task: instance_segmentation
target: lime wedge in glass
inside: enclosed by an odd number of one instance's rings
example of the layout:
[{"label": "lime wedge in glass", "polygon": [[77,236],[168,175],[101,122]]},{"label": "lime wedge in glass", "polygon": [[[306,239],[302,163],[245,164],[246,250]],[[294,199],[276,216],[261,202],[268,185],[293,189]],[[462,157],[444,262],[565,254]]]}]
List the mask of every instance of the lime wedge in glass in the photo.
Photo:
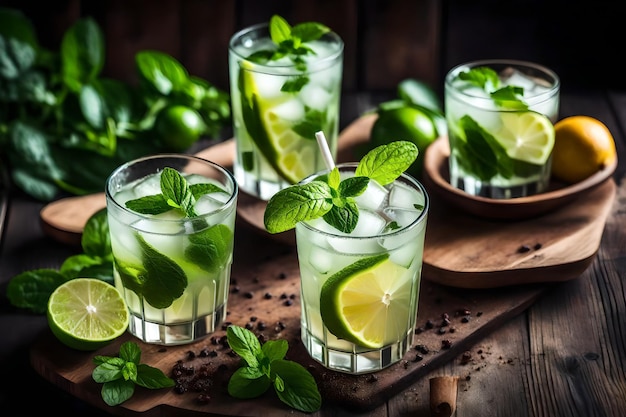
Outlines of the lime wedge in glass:
[{"label": "lime wedge in glass", "polygon": [[320,308],[322,319],[329,331],[339,338],[367,348],[378,348],[406,337],[406,324],[409,319],[412,282],[405,274],[406,269],[390,261],[388,253],[358,260],[332,276],[324,283],[320,296]]},{"label": "lime wedge in glass", "polygon": [[513,159],[537,165],[542,165],[546,163],[553,149],[555,140],[554,126],[546,116],[535,112],[528,111],[526,112],[506,112],[501,114],[502,128],[494,135],[506,150],[508,156]]},{"label": "lime wedge in glass", "polygon": [[290,183],[296,183],[306,176],[315,171],[315,159],[311,143],[315,143],[315,137],[309,141],[302,137],[292,130],[292,122],[286,120],[278,115],[275,110],[279,105],[284,104],[285,98],[265,98],[260,95],[254,73],[251,69],[251,64],[246,61],[242,61],[240,75],[239,86],[241,90],[243,116],[248,133],[270,165],[275,169],[278,174]]}]

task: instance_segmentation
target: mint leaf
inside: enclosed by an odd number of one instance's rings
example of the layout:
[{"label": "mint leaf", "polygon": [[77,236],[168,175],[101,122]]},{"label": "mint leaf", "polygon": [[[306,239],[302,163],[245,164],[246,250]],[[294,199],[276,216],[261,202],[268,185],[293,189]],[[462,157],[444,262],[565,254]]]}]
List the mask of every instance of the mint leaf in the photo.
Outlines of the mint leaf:
[{"label": "mint leaf", "polygon": [[161,190],[164,198],[170,206],[179,209],[189,217],[193,217],[196,216],[194,209],[195,200],[187,182],[183,176],[179,172],[171,168],[167,167],[163,169],[161,176]]},{"label": "mint leaf", "polygon": [[101,390],[101,396],[105,403],[110,406],[115,406],[120,404],[131,398],[134,393],[135,385],[134,381],[120,379],[108,382],[105,382]]},{"label": "mint leaf", "polygon": [[[291,93],[297,93],[309,82],[309,78],[305,76],[299,76],[297,77],[288,79],[281,88],[280,92]],[[310,136],[308,136],[302,136],[306,138]]]},{"label": "mint leaf", "polygon": [[304,43],[319,39],[325,34],[330,32],[330,28],[322,24],[315,22],[306,22],[295,25],[291,30],[291,34],[294,38],[298,38]]},{"label": "mint leaf", "polygon": [[146,364],[138,364],[137,369],[136,384],[146,388],[153,389],[157,389],[161,388],[172,387],[175,385],[175,381],[164,374],[160,369],[152,367]]},{"label": "mint leaf", "polygon": [[187,286],[187,278],[185,273],[179,265],[168,257],[155,250],[140,234],[136,232],[135,236],[142,250],[142,265],[133,265],[115,260],[116,269],[124,286],[136,293],[139,297],[143,297],[147,303],[157,308],[168,308],[176,299],[181,296]]},{"label": "mint leaf", "polygon": [[323,216],[323,218],[327,223],[343,233],[351,233],[355,228],[358,222],[359,212],[356,203],[353,201],[345,200],[343,206],[333,205],[330,211]]},{"label": "mint leaf", "polygon": [[257,378],[250,378],[249,373],[251,368],[238,368],[230,378],[227,389],[229,394],[235,398],[246,399],[254,398],[258,397],[267,391],[267,390],[271,385],[271,380],[264,374]]},{"label": "mint leaf", "polygon": [[126,362],[119,358],[110,358],[111,360],[104,362],[100,364],[93,370],[92,375],[93,380],[98,383],[103,383],[111,381],[122,378],[122,369],[125,363]]},{"label": "mint leaf", "polygon": [[13,277],[9,282],[6,290],[6,294],[11,304],[17,307],[26,309],[39,314],[47,312],[47,303],[50,296],[55,289],[67,280],[64,275],[53,269],[43,268],[30,271],[23,272]]},{"label": "mint leaf", "polygon": [[135,382],[137,377],[137,369],[138,365],[133,362],[126,362],[123,367],[122,370],[122,375],[125,380],[131,380]]},{"label": "mint leaf", "polygon": [[496,71],[488,67],[477,67],[471,69],[468,71],[461,72],[458,76],[459,79],[466,81],[488,92],[496,91],[500,86],[500,80]]},{"label": "mint leaf", "polygon": [[197,200],[202,196],[207,194],[216,193],[224,193],[228,194],[228,192],[222,188],[214,184],[210,183],[200,183],[194,184],[189,186],[189,188],[192,193],[193,197]]},{"label": "mint leaf", "polygon": [[185,257],[208,272],[215,272],[225,264],[227,258],[230,254],[230,250],[233,240],[233,233],[226,225],[218,224],[199,232],[192,234],[188,237],[190,244],[185,250]]},{"label": "mint leaf", "polygon": [[367,153],[362,159],[356,169],[356,176],[365,176],[376,181],[384,186],[392,182],[402,174],[414,162],[418,155],[418,148],[414,143],[406,141],[394,141],[387,144],[376,147]]},{"label": "mint leaf", "polygon": [[264,215],[264,223],[267,230],[271,233],[277,233],[292,229],[298,222],[321,217],[331,209],[332,205],[331,201],[333,197],[329,185],[325,183],[317,180],[303,185],[294,185],[281,190],[274,195],[267,204]]},{"label": "mint leaf", "polygon": [[248,330],[237,326],[229,326],[227,329],[227,338],[230,348],[236,353],[246,362],[248,366],[253,368],[258,367],[259,361],[258,359],[262,352],[261,345],[260,343],[254,334]]},{"label": "mint leaf", "polygon": [[367,176],[356,176],[344,179],[339,185],[339,189],[338,189],[340,196],[345,197],[355,197],[360,195],[364,192],[368,185],[370,180]]},{"label": "mint leaf", "polygon": [[284,358],[287,352],[288,348],[288,342],[285,340],[267,340],[262,346],[262,351],[265,356],[271,361]]},{"label": "mint leaf", "polygon": [[120,346],[119,357],[127,362],[132,362],[136,364],[140,363],[141,354],[141,350],[137,344],[133,342],[125,342]]},{"label": "mint leaf", "polygon": [[481,180],[485,181],[499,174],[506,178],[510,178],[513,174],[513,162],[506,152],[505,148],[488,132],[483,128],[471,117],[466,115],[461,118],[460,125],[464,133],[466,139],[466,143],[458,142],[457,151],[462,156],[458,159],[465,171],[472,173]]},{"label": "mint leaf", "polygon": [[283,359],[288,349],[288,342],[284,340],[267,341],[262,346],[252,331],[231,324],[227,330],[227,337],[230,347],[249,365],[237,369],[230,378],[228,385],[228,391],[231,396],[244,399],[255,398],[265,393],[272,383],[280,400],[291,407],[302,411],[311,412],[318,410],[321,405],[321,397],[317,388],[315,380],[305,368],[295,362]]},{"label": "mint leaf", "polygon": [[168,377],[160,370],[145,364],[140,364],[141,350],[135,342],[126,342],[121,345],[118,358],[98,355],[93,358],[93,362],[97,365],[92,374],[92,379],[98,383],[103,383],[101,394],[102,398],[107,405],[112,406],[119,405],[132,397],[136,385],[151,389],[171,387],[175,385],[175,381]]},{"label": "mint leaf", "polygon": [[175,209],[181,212],[184,216],[189,218],[197,216],[194,206],[198,198],[206,194],[217,193],[228,193],[226,190],[212,183],[202,183],[190,185],[185,178],[176,169],[165,167],[162,172],[160,178],[161,194],[150,195],[127,201],[124,205],[131,210],[142,214],[157,215]]},{"label": "mint leaf", "polygon": [[291,27],[285,19],[278,15],[273,15],[270,20],[270,24],[269,28],[270,32],[270,36],[273,42],[278,45],[287,40],[291,40],[292,32]]},{"label": "mint leaf", "polygon": [[528,105],[523,101],[523,97],[524,89],[521,87],[511,86],[507,86],[491,93],[491,98],[495,101],[497,105],[503,108],[513,110],[528,110]]},{"label": "mint leaf", "polygon": [[144,214],[155,215],[160,214],[172,210],[172,208],[162,194],[156,194],[141,197],[136,199],[130,200],[125,203],[126,208],[127,208],[138,213]]},{"label": "mint leaf", "polygon": [[321,407],[321,396],[318,390],[315,379],[312,376],[303,366],[295,362],[284,360],[276,360],[272,362],[272,371],[281,378],[284,389],[282,391],[276,390],[277,394],[280,400],[295,409],[306,412],[313,412],[317,410]]}]

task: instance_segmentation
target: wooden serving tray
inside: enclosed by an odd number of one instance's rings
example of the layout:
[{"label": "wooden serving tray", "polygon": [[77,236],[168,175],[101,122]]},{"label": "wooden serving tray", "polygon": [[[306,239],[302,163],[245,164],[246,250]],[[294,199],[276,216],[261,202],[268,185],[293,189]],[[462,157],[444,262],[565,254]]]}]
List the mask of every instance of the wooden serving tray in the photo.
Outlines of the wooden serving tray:
[{"label": "wooden serving tray", "polygon": [[[419,300],[418,327],[423,328],[414,335],[412,347],[402,361],[374,374],[355,376],[327,370],[309,357],[300,339],[299,275],[295,248],[279,244],[269,245],[257,237],[255,232],[242,225],[236,232],[239,243],[236,248],[227,320],[242,327],[250,323],[252,331],[266,339],[286,339],[289,344],[287,359],[294,360],[307,368],[317,381],[325,410],[344,408],[351,411],[366,411],[376,408],[420,378],[448,361],[457,360],[483,336],[530,306],[550,286],[546,284],[487,290],[461,290],[423,281]],[[79,352],[64,346],[46,329],[36,340],[30,351],[31,364],[38,373],[55,385],[83,400],[112,414],[126,416],[165,416],[210,415],[229,416],[306,415],[294,411],[279,401],[272,390],[254,400],[238,400],[229,396],[226,389],[228,380],[238,366],[239,359],[231,354],[229,348],[216,342],[226,334],[221,329],[212,336],[190,345],[167,347],[146,344],[127,334],[97,352]],[[168,375],[178,360],[182,360],[186,366],[207,366],[211,382],[209,403],[199,403],[197,391],[178,394],[172,389],[150,390],[138,388],[131,399],[116,407],[108,407],[100,397],[101,386],[90,378],[94,368],[93,355],[117,356],[121,343],[128,340],[136,341],[142,349],[141,362],[158,367]],[[444,313],[449,315],[450,323],[440,331]],[[257,257],[269,257],[265,262],[257,263]],[[200,357],[203,348],[211,355]],[[196,356],[191,360],[188,352],[193,352]],[[260,323],[266,324],[262,331]]]}]

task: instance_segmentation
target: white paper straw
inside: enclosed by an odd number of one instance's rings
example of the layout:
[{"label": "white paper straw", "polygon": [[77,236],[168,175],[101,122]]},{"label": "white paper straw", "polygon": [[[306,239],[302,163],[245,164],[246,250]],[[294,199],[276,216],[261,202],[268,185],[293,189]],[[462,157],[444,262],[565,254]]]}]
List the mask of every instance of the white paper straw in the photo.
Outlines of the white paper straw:
[{"label": "white paper straw", "polygon": [[324,160],[328,169],[331,170],[335,167],[335,164],[326,139],[324,134],[321,130],[315,133],[316,139],[320,148]]}]

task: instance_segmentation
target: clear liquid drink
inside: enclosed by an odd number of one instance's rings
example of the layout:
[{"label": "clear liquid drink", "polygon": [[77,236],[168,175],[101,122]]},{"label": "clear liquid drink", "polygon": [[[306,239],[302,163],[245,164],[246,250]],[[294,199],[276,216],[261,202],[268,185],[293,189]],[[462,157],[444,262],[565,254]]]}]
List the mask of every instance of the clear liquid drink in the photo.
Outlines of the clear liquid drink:
[{"label": "clear liquid drink", "polygon": [[[115,286],[123,294],[131,314],[129,331],[144,342],[168,345],[191,343],[204,337],[220,327],[225,318],[232,260],[237,196],[238,188],[233,176],[225,169],[208,161],[185,155],[160,155],[136,160],[121,166],[112,173],[106,185],[107,208],[114,265]],[[193,215],[187,216],[172,208],[159,213],[139,213],[127,207],[127,202],[148,196],[157,196],[162,193],[162,175],[166,167],[180,171],[194,197],[191,204]],[[174,194],[181,188],[179,183],[175,183]],[[203,188],[209,192],[197,192]]]},{"label": "clear liquid drink", "polygon": [[343,60],[343,43],[337,34],[330,32],[319,39],[306,44],[315,53],[302,56],[303,63],[297,64],[287,57],[260,64],[250,57],[261,52],[276,50],[277,46],[272,42],[267,25],[263,24],[244,29],[233,36],[229,46],[229,65],[234,134],[237,146],[237,150],[233,169],[240,188],[247,193],[262,199],[267,200],[278,191],[324,168],[324,163],[315,140],[314,132],[323,131],[327,138],[332,154],[336,153]]},{"label": "clear liquid drink", "polygon": [[546,191],[550,181],[552,149],[554,145],[554,124],[558,118],[560,80],[553,71],[537,64],[510,60],[488,60],[460,65],[450,70],[445,79],[445,112],[447,120],[450,149],[449,167],[450,171],[450,182],[453,186],[473,195],[499,199],[529,196]]},{"label": "clear liquid drink", "polygon": [[[423,255],[423,250],[429,201],[426,191],[420,183],[408,175],[404,174],[384,188],[371,179],[365,193],[356,198],[360,219],[352,233],[346,234],[333,228],[321,218],[297,223],[296,228],[297,249],[301,276],[301,336],[308,353],[327,368],[353,374],[359,374],[380,370],[400,360],[412,344],[417,314]],[[339,168],[342,179],[353,175],[357,164],[340,164]]]}]

